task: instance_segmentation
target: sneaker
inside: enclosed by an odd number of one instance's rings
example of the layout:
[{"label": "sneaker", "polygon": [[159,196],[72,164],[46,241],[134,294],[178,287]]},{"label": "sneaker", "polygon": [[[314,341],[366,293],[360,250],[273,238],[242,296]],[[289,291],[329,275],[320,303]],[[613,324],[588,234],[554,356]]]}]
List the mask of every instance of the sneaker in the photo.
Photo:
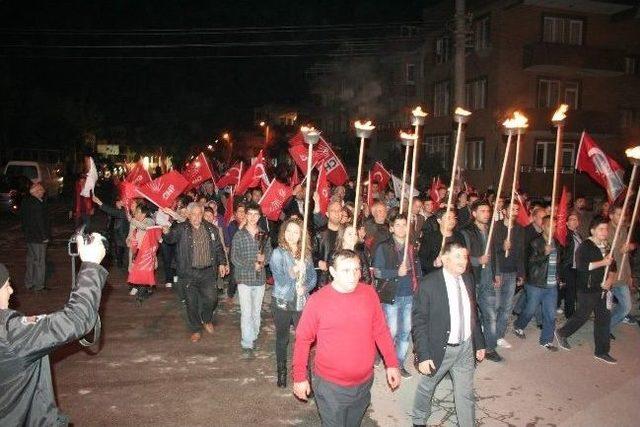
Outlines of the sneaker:
[{"label": "sneaker", "polygon": [[628,324],[634,325],[637,323],[637,319],[633,316],[628,315],[624,317],[622,321],[623,323]]},{"label": "sneaker", "polygon": [[519,338],[522,339],[526,339],[526,336],[523,330],[521,329],[514,329],[513,333]]},{"label": "sneaker", "polygon": [[167,282],[165,285],[166,288],[172,288],[172,284],[171,282]]},{"label": "sneaker", "polygon": [[486,353],[485,358],[491,361],[498,363],[503,361],[504,359],[495,351],[490,352]]},{"label": "sneaker", "polygon": [[555,331],[554,332],[554,336],[558,343],[558,347],[562,349],[567,351],[571,350],[571,347],[568,342],[566,338],[566,337],[561,336],[557,330]]},{"label": "sneaker", "polygon": [[503,338],[501,338],[497,340],[497,345],[503,348],[509,349],[512,348],[512,345],[507,341]]},{"label": "sneaker", "polygon": [[404,367],[401,367],[400,370],[401,375],[403,379],[408,379],[412,377],[412,374],[407,371]]},{"label": "sneaker", "polygon": [[137,295],[138,291],[139,290],[135,287],[132,287],[129,293],[130,296],[134,296]]},{"label": "sneaker", "polygon": [[550,343],[541,344],[541,346],[545,348],[547,350],[553,352],[557,352],[558,350],[558,348],[557,347],[552,344],[554,343],[548,342]]},{"label": "sneaker", "polygon": [[604,354],[600,355],[594,355],[594,357],[598,360],[602,361],[608,364],[613,364],[611,365],[617,364],[617,360],[609,355],[610,354]]}]

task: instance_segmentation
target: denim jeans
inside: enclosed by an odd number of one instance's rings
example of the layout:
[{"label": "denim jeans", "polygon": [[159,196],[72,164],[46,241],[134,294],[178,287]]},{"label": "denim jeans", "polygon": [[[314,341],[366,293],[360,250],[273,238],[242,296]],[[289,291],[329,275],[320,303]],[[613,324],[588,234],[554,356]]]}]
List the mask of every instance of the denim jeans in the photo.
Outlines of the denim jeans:
[{"label": "denim jeans", "polygon": [[261,320],[261,308],[265,290],[265,286],[249,286],[242,284],[238,284],[238,297],[240,305],[241,315],[241,345],[243,349],[252,349],[254,346],[254,342],[257,338],[259,333]]},{"label": "denim jeans", "polygon": [[382,304],[382,308],[393,340],[394,342],[399,363],[402,365],[406,356],[409,344],[411,329],[411,317],[413,296],[407,296],[403,297],[395,297],[395,304]]},{"label": "denim jeans", "polygon": [[[527,296],[526,289],[528,285],[525,282],[525,284],[521,291],[516,295],[516,301],[514,306],[513,311],[516,315],[520,315],[524,310],[527,304]],[[535,318],[538,326],[542,324],[542,313],[539,305],[535,312]]]},{"label": "denim jeans", "polygon": [[487,352],[492,352],[496,349],[497,335],[497,293],[492,282],[488,283],[480,283],[476,289],[478,306],[479,306],[481,316],[483,333],[485,338]]},{"label": "denim jeans", "polygon": [[626,284],[623,286],[616,286],[611,288],[612,291],[618,302],[616,306],[611,310],[610,331],[613,332],[615,328],[624,318],[631,310],[631,305],[632,305],[630,292],[629,288]]},{"label": "denim jeans", "polygon": [[501,273],[501,284],[500,288],[496,290],[497,298],[497,316],[496,335],[498,339],[504,338],[508,323],[508,320],[512,310],[513,301],[516,285],[516,272],[510,273]]},{"label": "denim jeans", "polygon": [[523,312],[519,316],[513,326],[517,329],[525,329],[531,319],[534,315],[538,306],[542,305],[542,322],[543,328],[540,337],[540,344],[545,344],[553,342],[554,336],[556,312],[557,294],[557,287],[546,288],[542,288],[531,285],[525,285],[527,298],[527,302]]}]

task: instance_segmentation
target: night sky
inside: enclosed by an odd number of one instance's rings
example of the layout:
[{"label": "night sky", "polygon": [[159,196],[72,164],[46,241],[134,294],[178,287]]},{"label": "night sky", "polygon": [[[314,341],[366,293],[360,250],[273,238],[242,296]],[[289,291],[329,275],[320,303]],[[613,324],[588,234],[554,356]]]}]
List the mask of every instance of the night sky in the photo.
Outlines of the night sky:
[{"label": "night sky", "polygon": [[100,136],[121,139],[132,145],[172,144],[187,140],[197,140],[222,128],[251,126],[252,107],[269,102],[301,102],[308,95],[303,70],[337,47],[334,39],[380,37],[385,28],[361,26],[365,24],[416,21],[426,1],[362,1],[284,2],[119,0],[115,1],[0,1],[0,78],[2,143],[18,141],[27,145],[63,146],[85,129],[90,128]]}]

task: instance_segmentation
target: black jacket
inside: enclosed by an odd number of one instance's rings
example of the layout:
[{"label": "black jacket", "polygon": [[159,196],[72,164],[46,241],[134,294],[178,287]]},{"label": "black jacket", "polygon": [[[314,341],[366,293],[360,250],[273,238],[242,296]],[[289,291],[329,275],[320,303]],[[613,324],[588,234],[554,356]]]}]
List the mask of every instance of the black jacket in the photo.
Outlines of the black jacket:
[{"label": "black jacket", "polygon": [[[171,227],[168,234],[165,235],[163,239],[167,244],[176,244],[176,270],[179,276],[186,274],[192,269],[193,245],[193,229],[189,221],[181,223],[174,223]],[[218,265],[227,265],[223,246],[218,229],[213,225],[203,221],[200,226],[206,228],[210,243],[211,267],[213,265],[216,276]]]},{"label": "black jacket", "polygon": [[[330,230],[326,227],[315,235],[313,241],[313,255],[314,265],[317,266],[319,261],[324,261],[329,264],[331,260],[331,257],[335,249],[336,239],[329,239]],[[317,283],[318,287],[321,287],[328,283],[331,279],[328,269],[327,271],[317,270],[318,274],[318,278]],[[335,232],[337,239],[337,232]]]},{"label": "black jacket", "polygon": [[20,214],[22,222],[22,228],[25,235],[25,239],[27,243],[41,243],[50,238],[50,226],[48,208],[46,200],[41,201],[32,195],[28,195],[22,202],[20,209]]},{"label": "black jacket", "polygon": [[[426,360],[432,360],[437,370],[441,365],[449,338],[451,321],[450,317],[447,290],[443,270],[439,269],[422,278],[413,300],[412,315],[412,332],[416,362],[419,363]],[[474,350],[485,349],[485,343],[477,313],[477,305],[475,299],[475,287],[469,275],[465,274],[463,278],[470,301],[471,311],[471,334]]]},{"label": "black jacket", "polygon": [[51,314],[29,318],[13,310],[0,310],[0,424],[5,426],[40,425],[45,426],[66,425],[69,420],[56,407],[48,355],[59,346],[77,339],[87,334],[95,324],[101,297],[101,291],[105,283],[108,272],[98,264],[90,263],[83,263],[80,269],[77,282],[73,287],[68,302],[62,310]]},{"label": "black jacket", "polygon": [[[480,265],[477,259],[478,258],[484,255],[485,249],[485,245],[481,231],[475,223],[475,221],[460,231],[465,240],[466,246],[469,252],[470,268],[473,278],[476,284],[479,284],[481,280],[482,270],[482,265]],[[494,257],[491,257],[490,262],[493,271],[495,272]]]},{"label": "black jacket", "polygon": [[117,246],[124,247],[126,246],[126,240],[128,236],[129,232],[129,223],[125,209],[119,209],[108,205],[104,203],[98,207],[108,215],[114,218],[113,228],[113,232],[114,242]]},{"label": "black jacket", "polygon": [[[443,237],[439,229],[426,232],[422,236],[418,253],[418,254],[423,274],[425,275],[437,269],[433,264],[437,257],[439,256],[442,244]],[[464,238],[459,232],[454,230],[452,235],[446,239],[449,242],[457,242],[465,247],[466,245]]]},{"label": "black jacket", "polygon": [[492,240],[492,256],[495,267],[494,271],[494,275],[505,273],[516,273],[517,277],[525,277],[525,263],[526,263],[524,242],[525,238],[525,232],[524,228],[514,222],[511,237],[511,248],[509,253],[509,257],[506,257],[503,244],[507,237],[508,233],[508,228],[501,220],[494,225],[494,234]]},{"label": "black jacket", "polygon": [[[530,245],[528,264],[528,271],[529,273],[527,283],[534,286],[542,288],[548,288],[556,285],[548,285],[547,280],[549,259],[549,255],[545,254],[545,247],[547,243],[543,236],[540,235],[532,241]],[[557,253],[556,278],[558,274],[560,265],[559,264],[561,258],[558,243],[554,242]]]}]

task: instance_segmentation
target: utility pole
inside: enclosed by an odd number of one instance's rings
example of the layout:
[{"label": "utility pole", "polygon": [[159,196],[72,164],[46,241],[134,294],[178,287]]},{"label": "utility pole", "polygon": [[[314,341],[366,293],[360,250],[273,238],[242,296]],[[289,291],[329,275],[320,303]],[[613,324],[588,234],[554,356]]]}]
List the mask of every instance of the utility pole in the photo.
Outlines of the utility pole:
[{"label": "utility pole", "polygon": [[[466,35],[465,0],[455,0],[455,27],[454,34],[455,44],[454,67],[454,101],[452,110],[458,107],[465,108],[465,57]],[[458,148],[460,151],[459,155],[461,159],[466,159],[466,147],[464,135],[464,128],[461,128],[460,140],[463,146]],[[452,142],[456,137],[455,130],[452,135]],[[458,176],[457,171],[453,176]],[[464,160],[460,163],[464,165]]]}]

